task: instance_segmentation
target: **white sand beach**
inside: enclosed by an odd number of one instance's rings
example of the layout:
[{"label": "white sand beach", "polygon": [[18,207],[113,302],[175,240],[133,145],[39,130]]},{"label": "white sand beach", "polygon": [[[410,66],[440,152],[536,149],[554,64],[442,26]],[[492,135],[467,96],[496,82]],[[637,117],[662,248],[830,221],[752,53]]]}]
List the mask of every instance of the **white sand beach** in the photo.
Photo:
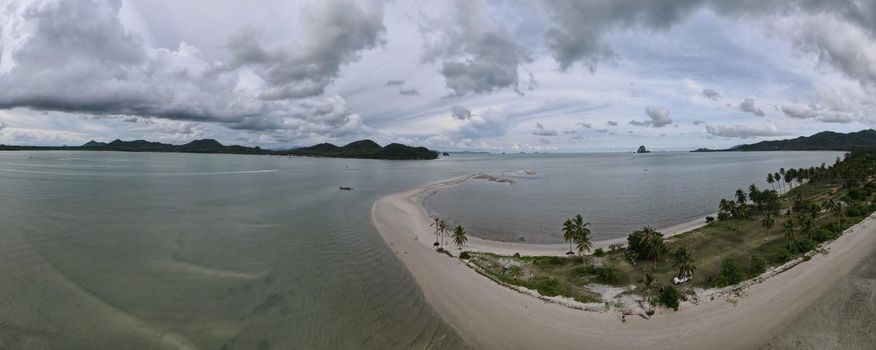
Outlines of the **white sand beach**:
[{"label": "white sand beach", "polygon": [[[876,223],[872,217],[855,226],[829,245],[829,254],[816,254],[811,260],[747,288],[744,296],[732,303],[720,297],[710,300],[701,300],[698,305],[684,303],[678,311],[660,311],[649,320],[631,316],[622,324],[619,314],[611,312],[587,312],[544,301],[502,286],[480,275],[461,261],[436,252],[431,245],[435,240],[421,199],[437,190],[467,180],[467,176],[435,183],[406,192],[390,195],[377,200],[372,207],[372,220],[381,235],[414,277],[428,301],[442,318],[456,330],[467,343],[478,349],[562,349],[585,348],[616,349],[642,348],[657,349],[756,349],[770,340],[876,247]],[[562,245],[534,245],[471,239],[466,249],[490,251],[505,254],[539,255],[562,254],[568,249]]]}]

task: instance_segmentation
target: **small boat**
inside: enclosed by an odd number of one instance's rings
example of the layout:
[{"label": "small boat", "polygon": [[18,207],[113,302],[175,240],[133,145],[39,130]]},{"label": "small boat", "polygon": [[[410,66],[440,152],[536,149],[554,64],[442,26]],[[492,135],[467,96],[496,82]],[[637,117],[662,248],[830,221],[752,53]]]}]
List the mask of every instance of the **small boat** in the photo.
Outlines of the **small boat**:
[{"label": "small boat", "polygon": [[352,187],[340,186],[339,185],[339,190],[350,191],[354,190],[353,189]]}]

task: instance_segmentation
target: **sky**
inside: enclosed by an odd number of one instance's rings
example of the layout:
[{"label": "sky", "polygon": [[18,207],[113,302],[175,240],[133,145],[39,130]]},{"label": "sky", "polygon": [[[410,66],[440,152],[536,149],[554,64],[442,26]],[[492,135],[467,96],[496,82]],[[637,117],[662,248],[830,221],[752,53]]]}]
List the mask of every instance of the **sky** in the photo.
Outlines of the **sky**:
[{"label": "sky", "polygon": [[760,141],[809,135],[825,130],[848,132],[871,128],[876,124],[876,0],[460,0],[456,1],[384,0],[0,0],[0,144],[35,145],[78,145],[90,140],[143,139],[176,144],[211,137],[225,144],[286,148],[329,142],[340,144],[368,137],[380,143],[400,142],[442,150],[575,152],[632,151],[642,144],[653,150],[685,150],[702,147],[719,148]]}]

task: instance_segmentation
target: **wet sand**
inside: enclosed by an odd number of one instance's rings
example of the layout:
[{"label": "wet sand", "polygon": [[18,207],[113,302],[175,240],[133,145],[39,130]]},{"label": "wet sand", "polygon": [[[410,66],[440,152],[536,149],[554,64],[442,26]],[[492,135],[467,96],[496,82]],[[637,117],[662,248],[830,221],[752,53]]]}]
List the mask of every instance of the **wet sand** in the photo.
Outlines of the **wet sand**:
[{"label": "wet sand", "polygon": [[[811,260],[747,288],[744,297],[730,302],[722,297],[702,301],[697,305],[684,303],[678,312],[661,310],[650,320],[632,317],[622,324],[618,314],[583,311],[544,301],[499,285],[475,272],[461,261],[435,252],[431,245],[435,240],[421,199],[441,188],[465,181],[468,176],[435,183],[416,189],[384,197],[375,202],[372,208],[372,220],[383,238],[411,273],[431,305],[470,345],[480,349],[526,349],[543,348],[568,349],[585,347],[609,349],[632,348],[668,349],[748,349],[762,347],[783,330],[827,290],[874,251],[876,244],[876,223],[872,217],[855,226],[827,247],[831,253],[814,255]],[[548,248],[537,246],[525,251],[526,244],[515,243],[513,247],[522,254],[538,254]],[[499,249],[503,245],[489,246],[480,245],[482,249]],[[477,241],[470,245],[489,243]]]}]

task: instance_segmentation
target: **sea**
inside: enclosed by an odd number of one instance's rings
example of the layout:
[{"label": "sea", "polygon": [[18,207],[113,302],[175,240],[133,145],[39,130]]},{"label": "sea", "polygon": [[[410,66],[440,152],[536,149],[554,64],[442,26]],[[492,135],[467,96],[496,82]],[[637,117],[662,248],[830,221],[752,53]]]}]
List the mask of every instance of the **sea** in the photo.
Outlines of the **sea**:
[{"label": "sea", "polygon": [[470,234],[492,239],[537,242],[561,242],[562,220],[579,212],[591,224],[595,240],[623,237],[641,226],[667,227],[715,213],[719,200],[753,184],[766,189],[765,174],[783,169],[834,163],[840,152],[656,153],[453,155],[430,161],[395,161],[236,155],[56,151],[0,153],[0,349],[382,349],[458,349],[466,346],[454,330],[429,307],[412,277],[385,244],[371,222],[371,205],[379,197],[466,174],[489,174],[434,194],[426,202],[429,212],[466,227]]}]

